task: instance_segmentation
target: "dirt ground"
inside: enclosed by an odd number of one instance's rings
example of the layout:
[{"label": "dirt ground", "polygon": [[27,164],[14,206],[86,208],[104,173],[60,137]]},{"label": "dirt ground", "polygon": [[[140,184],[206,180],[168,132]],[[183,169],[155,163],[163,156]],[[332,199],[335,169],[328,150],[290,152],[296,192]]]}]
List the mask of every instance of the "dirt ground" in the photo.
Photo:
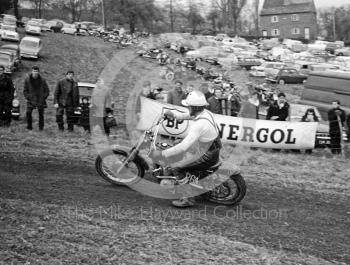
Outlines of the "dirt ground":
[{"label": "dirt ground", "polygon": [[[125,187],[114,187],[104,181],[97,175],[93,163],[96,153],[89,137],[79,130],[72,134],[57,134],[51,93],[48,108],[46,112],[47,122],[44,132],[25,132],[23,121],[15,122],[10,129],[0,128],[0,264],[214,264],[350,264],[350,208],[349,203],[350,185],[348,179],[350,168],[347,158],[333,157],[328,150],[316,150],[312,155],[285,153],[278,154],[267,151],[242,149],[239,157],[229,156],[233,163],[239,164],[248,187],[247,195],[239,206],[232,208],[199,201],[196,207],[186,210],[178,210],[171,207],[170,202],[145,196]],[[49,83],[52,92],[58,78],[62,78],[65,71],[71,68],[76,72],[79,80],[93,82],[114,53],[122,60],[128,61],[132,57],[133,49],[118,50],[111,44],[95,39],[47,33],[43,38],[44,44],[43,58],[38,61],[24,61],[24,67],[15,77],[22,105],[22,115],[25,109],[22,93],[23,78],[33,64],[38,64]],[[160,70],[152,63],[140,58],[133,58],[116,76],[113,93],[119,122],[124,125],[128,110],[128,96],[136,92],[139,80],[151,77],[154,84],[165,81],[155,74]],[[117,143],[128,136],[122,125],[115,133]],[[243,72],[239,74],[243,84],[247,74]]]}]

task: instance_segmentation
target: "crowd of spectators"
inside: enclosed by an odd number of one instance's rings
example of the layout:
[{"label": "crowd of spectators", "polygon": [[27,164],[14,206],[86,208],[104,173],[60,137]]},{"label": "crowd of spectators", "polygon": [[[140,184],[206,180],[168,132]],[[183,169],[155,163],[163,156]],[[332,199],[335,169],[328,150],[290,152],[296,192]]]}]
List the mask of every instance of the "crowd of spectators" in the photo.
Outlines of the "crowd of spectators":
[{"label": "crowd of spectators", "polygon": [[[90,112],[92,111],[92,117],[96,119],[102,119],[105,132],[109,136],[111,123],[114,127],[116,122],[106,122],[110,119],[115,120],[112,116],[111,101],[111,97],[110,93],[104,93],[109,89],[101,89],[102,84],[98,82],[95,91],[96,95],[92,97],[90,103],[88,97],[80,98],[78,83],[74,80],[74,72],[70,70],[66,72],[65,77],[57,82],[53,95],[54,108],[56,109],[56,121],[59,131],[63,132],[67,123],[66,129],[70,132],[74,132],[74,125],[82,126],[86,132],[90,132]],[[33,111],[36,109],[38,113],[38,125],[39,131],[43,131],[45,126],[45,109],[48,107],[47,100],[50,94],[50,90],[47,82],[42,75],[38,66],[33,66],[30,73],[26,77],[24,81],[23,95],[26,101],[26,130],[33,131]],[[4,67],[0,66],[0,126],[4,126],[9,127],[11,123],[12,117],[11,113],[14,96],[16,92],[13,82],[10,76],[4,74]],[[102,107],[102,111],[97,110]],[[102,93],[100,96],[98,93]]]}]

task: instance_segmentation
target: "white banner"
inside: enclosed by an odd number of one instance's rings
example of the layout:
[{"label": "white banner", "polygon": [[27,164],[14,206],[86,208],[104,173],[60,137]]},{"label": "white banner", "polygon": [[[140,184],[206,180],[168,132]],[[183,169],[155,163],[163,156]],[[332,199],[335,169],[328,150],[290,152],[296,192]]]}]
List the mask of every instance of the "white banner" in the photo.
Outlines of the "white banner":
[{"label": "white banner", "polygon": [[[235,144],[263,148],[290,149],[310,149],[314,148],[317,128],[318,123],[312,122],[287,122],[260,120],[240,118],[214,114],[214,117],[220,131],[220,135],[223,143]],[[141,97],[141,111],[140,120],[137,126],[137,130],[149,130],[159,117],[163,113],[168,110],[177,111],[184,113],[188,113],[188,109],[184,107],[176,106],[155,101],[147,98]],[[180,121],[167,119],[162,124],[160,128],[160,134],[182,138],[186,136],[187,132],[193,121],[189,120]]]}]

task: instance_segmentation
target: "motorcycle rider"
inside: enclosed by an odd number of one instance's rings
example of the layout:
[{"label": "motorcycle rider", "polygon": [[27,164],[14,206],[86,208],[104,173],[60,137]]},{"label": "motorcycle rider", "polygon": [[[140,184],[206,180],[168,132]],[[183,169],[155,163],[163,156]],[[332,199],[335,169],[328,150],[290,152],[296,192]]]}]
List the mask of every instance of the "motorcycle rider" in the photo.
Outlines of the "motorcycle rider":
[{"label": "motorcycle rider", "polygon": [[[195,155],[191,158],[184,161],[182,165],[175,168],[172,168],[177,172],[184,172],[200,170],[205,171],[219,162],[220,149],[222,148],[219,131],[214,119],[212,113],[205,108],[208,104],[204,94],[201,92],[196,90],[189,93],[186,99],[181,103],[189,109],[189,114],[187,113],[181,114],[168,111],[164,114],[167,119],[175,118],[178,120],[185,120],[191,119],[193,122],[189,130],[187,135],[182,142],[169,149],[162,151],[158,150],[154,150],[152,154],[153,159],[158,160],[173,161],[172,157],[180,155],[186,156],[190,151],[195,151]],[[174,201],[171,203],[177,207],[186,207],[194,205],[193,198],[184,197]]]}]

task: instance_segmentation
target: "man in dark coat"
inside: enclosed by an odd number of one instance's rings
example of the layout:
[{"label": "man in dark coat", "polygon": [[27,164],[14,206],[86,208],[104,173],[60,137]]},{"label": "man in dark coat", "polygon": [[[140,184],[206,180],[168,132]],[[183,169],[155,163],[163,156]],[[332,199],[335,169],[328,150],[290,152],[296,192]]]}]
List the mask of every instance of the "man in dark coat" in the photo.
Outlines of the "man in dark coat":
[{"label": "man in dark coat", "polygon": [[0,66],[0,126],[4,125],[6,126],[10,126],[11,120],[11,113],[12,103],[14,96],[14,91],[15,91],[13,83],[11,79],[8,75],[5,74],[5,68],[2,66]]},{"label": "man in dark coat", "polygon": [[[340,108],[340,101],[336,100],[332,102],[332,108],[328,112],[329,130],[331,145],[331,150],[333,154],[341,154],[341,148],[342,126],[344,126],[344,123],[346,119],[346,115],[345,111]],[[341,124],[340,126],[339,122],[340,120]]]},{"label": "man in dark coat", "polygon": [[213,113],[217,114],[221,114],[222,116],[222,110],[221,101],[218,99],[220,98],[222,94],[222,90],[219,88],[215,88],[214,93],[215,94],[208,99],[209,106],[206,108]]},{"label": "man in dark coat", "polygon": [[266,119],[268,120],[281,121],[286,121],[289,115],[289,105],[286,101],[286,97],[284,93],[279,93],[278,96],[278,100],[271,105],[268,110]]},{"label": "man in dark coat", "polygon": [[27,118],[27,129],[32,131],[32,113],[35,108],[37,108],[39,117],[39,131],[43,130],[44,126],[44,110],[47,106],[46,101],[49,95],[49,89],[48,85],[46,81],[39,73],[39,67],[33,65],[32,72],[26,78],[24,82],[24,96],[27,101],[26,120]]},{"label": "man in dark coat", "polygon": [[76,81],[74,81],[74,71],[68,71],[65,78],[59,81],[58,81],[55,92],[54,97],[54,105],[56,109],[56,120],[58,127],[60,131],[64,131],[64,123],[63,116],[65,112],[66,117],[66,121],[68,125],[68,130],[72,132],[74,129],[74,123],[75,121],[74,116],[74,112],[75,108],[79,107],[79,89]]},{"label": "man in dark coat", "polygon": [[186,94],[183,89],[182,86],[183,85],[182,81],[178,80],[176,80],[175,83],[175,88],[169,91],[167,97],[167,103],[179,106],[182,106],[182,99],[183,101],[186,97]]}]

